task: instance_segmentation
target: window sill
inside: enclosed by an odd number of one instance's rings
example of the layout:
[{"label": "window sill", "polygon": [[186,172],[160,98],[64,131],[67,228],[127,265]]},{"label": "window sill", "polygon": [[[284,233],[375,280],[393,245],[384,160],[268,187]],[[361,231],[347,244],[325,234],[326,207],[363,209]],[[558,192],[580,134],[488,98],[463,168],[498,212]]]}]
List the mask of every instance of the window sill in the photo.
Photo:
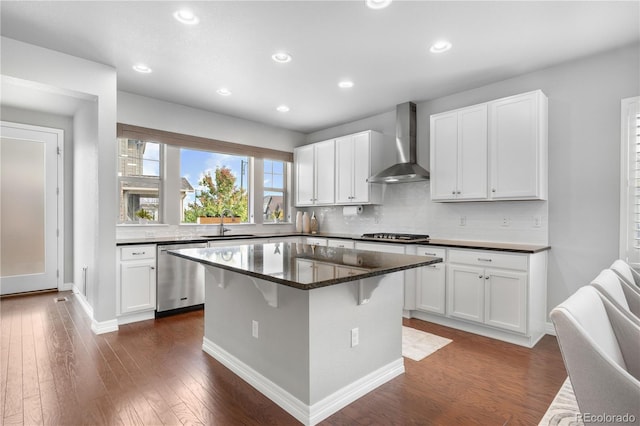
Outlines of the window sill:
[{"label": "window sill", "polygon": [[123,224],[118,224],[115,226],[120,227],[166,227],[170,226],[169,224],[159,223],[148,223],[144,224],[138,223],[125,223]]},{"label": "window sill", "polygon": [[278,225],[294,225],[294,223],[292,222],[265,222],[261,225],[269,226]]}]

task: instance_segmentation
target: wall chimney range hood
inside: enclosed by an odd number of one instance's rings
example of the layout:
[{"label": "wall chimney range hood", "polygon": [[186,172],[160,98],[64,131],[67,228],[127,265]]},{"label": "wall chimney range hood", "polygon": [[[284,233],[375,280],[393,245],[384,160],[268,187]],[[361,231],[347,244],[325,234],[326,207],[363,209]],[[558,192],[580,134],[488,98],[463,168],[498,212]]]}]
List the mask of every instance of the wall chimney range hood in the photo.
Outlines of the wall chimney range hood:
[{"label": "wall chimney range hood", "polygon": [[410,101],[396,106],[396,135],[395,146],[397,157],[397,163],[370,177],[366,182],[373,183],[404,183],[428,180],[430,176],[428,171],[417,164],[416,143],[416,105]]}]

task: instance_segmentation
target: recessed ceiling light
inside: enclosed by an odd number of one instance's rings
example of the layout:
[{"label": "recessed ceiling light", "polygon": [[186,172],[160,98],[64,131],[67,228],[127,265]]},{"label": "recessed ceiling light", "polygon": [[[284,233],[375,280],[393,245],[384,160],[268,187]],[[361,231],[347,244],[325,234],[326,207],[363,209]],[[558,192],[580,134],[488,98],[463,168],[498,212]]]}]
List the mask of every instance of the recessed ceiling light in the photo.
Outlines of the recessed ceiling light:
[{"label": "recessed ceiling light", "polygon": [[229,96],[233,93],[228,89],[226,88],[221,88],[216,91],[219,95],[224,96]]},{"label": "recessed ceiling light", "polygon": [[191,11],[187,9],[182,9],[177,11],[173,14],[174,18],[180,22],[187,25],[194,25],[199,23],[199,18]]},{"label": "recessed ceiling light", "polygon": [[143,64],[137,64],[133,66],[133,68],[134,70],[140,73],[151,73],[152,71],[152,69],[147,66]]},{"label": "recessed ceiling light", "polygon": [[441,53],[449,50],[452,46],[452,44],[446,40],[440,40],[436,42],[430,47],[430,52],[435,53]]},{"label": "recessed ceiling light", "polygon": [[278,112],[289,112],[290,110],[291,109],[287,106],[285,105],[281,105],[276,108]]},{"label": "recessed ceiling light", "polygon": [[385,8],[391,4],[392,0],[366,0],[366,4],[369,8],[377,10]]},{"label": "recessed ceiling light", "polygon": [[340,81],[338,84],[339,87],[342,88],[351,88],[355,85],[354,84],[352,81],[348,81],[347,80],[343,81]]},{"label": "recessed ceiling light", "polygon": [[285,52],[277,52],[272,55],[272,59],[277,62],[280,63],[287,63],[291,61],[292,59],[291,55]]}]

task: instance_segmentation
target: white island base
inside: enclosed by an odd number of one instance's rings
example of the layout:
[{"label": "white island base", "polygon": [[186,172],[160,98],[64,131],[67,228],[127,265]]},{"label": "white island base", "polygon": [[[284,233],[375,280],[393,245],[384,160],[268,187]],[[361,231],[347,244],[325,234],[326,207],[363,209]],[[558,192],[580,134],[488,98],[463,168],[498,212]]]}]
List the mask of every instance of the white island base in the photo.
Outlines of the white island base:
[{"label": "white island base", "polygon": [[402,353],[402,316],[403,294],[401,272],[378,276],[307,290],[303,290],[211,266],[206,266],[204,351],[226,366],[305,425],[314,425],[374,389],[404,372]]}]

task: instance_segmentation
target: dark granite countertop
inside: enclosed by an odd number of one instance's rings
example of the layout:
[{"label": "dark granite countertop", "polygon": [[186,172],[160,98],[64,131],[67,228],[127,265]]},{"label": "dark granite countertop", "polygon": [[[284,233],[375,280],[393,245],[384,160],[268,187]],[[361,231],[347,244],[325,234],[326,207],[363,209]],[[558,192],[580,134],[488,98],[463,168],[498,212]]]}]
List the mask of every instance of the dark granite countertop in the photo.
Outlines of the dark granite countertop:
[{"label": "dark granite countertop", "polygon": [[303,290],[308,290],[390,273],[442,262],[442,258],[434,257],[383,253],[328,247],[320,247],[288,242],[235,245],[217,248],[169,250],[170,254],[201,263]]},{"label": "dark granite countertop", "polygon": [[312,234],[293,233],[246,234],[228,235],[223,238],[214,236],[170,237],[156,237],[140,238],[120,239],[116,241],[117,246],[148,244],[167,244],[197,242],[216,241],[229,241],[230,245],[235,244],[234,241],[245,239],[276,238],[280,237],[284,238],[301,236],[334,239],[341,239],[357,241],[363,241],[384,244],[404,244],[432,246],[442,246],[458,248],[466,248],[484,250],[504,251],[518,253],[535,253],[551,249],[548,245],[521,244],[501,242],[475,241],[467,240],[439,239],[434,238],[426,242],[398,241],[365,239],[355,235],[322,233]]}]

